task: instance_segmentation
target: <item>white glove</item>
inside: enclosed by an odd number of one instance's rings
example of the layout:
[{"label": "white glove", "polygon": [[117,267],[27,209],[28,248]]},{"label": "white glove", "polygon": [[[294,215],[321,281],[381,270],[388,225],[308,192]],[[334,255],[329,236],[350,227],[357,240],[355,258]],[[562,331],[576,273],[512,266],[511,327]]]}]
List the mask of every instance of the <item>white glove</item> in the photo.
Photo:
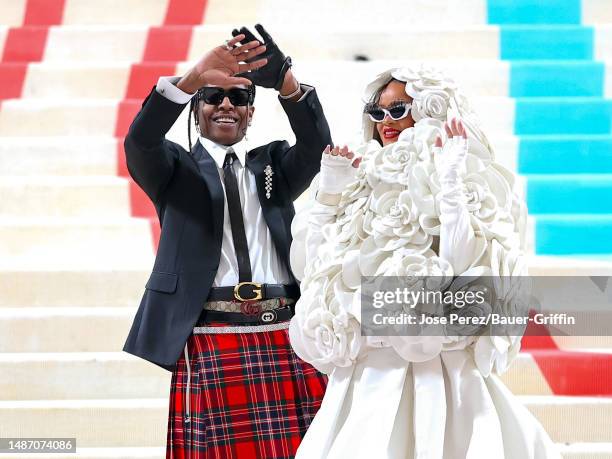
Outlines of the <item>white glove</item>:
[{"label": "white glove", "polygon": [[439,255],[450,263],[456,275],[462,273],[470,266],[470,260],[472,260],[483,245],[479,243],[471,226],[469,213],[466,206],[466,197],[463,190],[462,177],[465,173],[468,147],[467,136],[465,129],[460,121],[454,119],[444,127],[449,138],[442,148],[442,138],[436,139],[434,150],[434,163],[439,179],[441,189],[440,194],[440,244]]},{"label": "white glove", "polygon": [[434,163],[442,189],[455,185],[459,182],[459,178],[465,174],[466,170],[466,158],[468,150],[468,140],[460,135],[456,135],[449,138],[443,147],[434,146]]},{"label": "white glove", "polygon": [[328,146],[324,151],[322,156],[321,163],[319,183],[319,191],[329,194],[338,194],[342,192],[346,186],[355,180],[358,168],[361,158],[354,158],[354,155],[346,146],[342,148],[336,147],[332,149]]}]

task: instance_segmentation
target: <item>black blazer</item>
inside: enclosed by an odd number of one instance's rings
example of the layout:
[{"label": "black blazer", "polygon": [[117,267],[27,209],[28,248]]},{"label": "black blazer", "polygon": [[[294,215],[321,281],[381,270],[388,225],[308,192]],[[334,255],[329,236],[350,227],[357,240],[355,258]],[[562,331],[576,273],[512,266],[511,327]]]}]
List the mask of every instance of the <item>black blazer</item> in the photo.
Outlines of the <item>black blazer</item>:
[{"label": "black blazer", "polygon": [[[190,153],[181,146],[164,138],[186,105],[174,103],[152,89],[132,123],[124,143],[128,170],[132,177],[154,203],[161,226],[159,246],[154,265],[123,350],[172,371],[189,336],[200,315],[219,266],[222,239],[224,195],[216,164],[198,141]],[[292,239],[290,225],[295,213],[293,202],[308,186],[319,170],[322,150],[332,142],[328,124],[314,88],[301,102],[280,101],[296,137],[296,144],[290,147],[286,141],[275,141],[247,152],[246,165],[255,174],[258,193],[264,216],[279,255],[285,262],[293,278],[289,262],[289,251]],[[264,167],[273,167],[271,199],[266,199],[264,185]],[[201,159],[199,165],[194,156]]]}]

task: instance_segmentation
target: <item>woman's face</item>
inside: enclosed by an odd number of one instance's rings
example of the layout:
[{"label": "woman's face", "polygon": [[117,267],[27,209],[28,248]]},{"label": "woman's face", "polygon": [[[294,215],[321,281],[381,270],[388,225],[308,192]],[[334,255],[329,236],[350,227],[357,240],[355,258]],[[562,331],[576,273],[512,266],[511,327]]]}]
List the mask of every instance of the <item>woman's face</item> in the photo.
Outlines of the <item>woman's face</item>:
[{"label": "woman's face", "polygon": [[[401,131],[414,126],[414,121],[410,113],[405,118],[395,121],[386,115],[383,121],[375,124],[376,131],[377,131],[383,146],[396,142]],[[385,88],[380,95],[378,105],[383,108],[388,108],[399,102],[404,102],[411,103],[413,99],[405,91],[405,83],[398,81],[391,81]]]}]

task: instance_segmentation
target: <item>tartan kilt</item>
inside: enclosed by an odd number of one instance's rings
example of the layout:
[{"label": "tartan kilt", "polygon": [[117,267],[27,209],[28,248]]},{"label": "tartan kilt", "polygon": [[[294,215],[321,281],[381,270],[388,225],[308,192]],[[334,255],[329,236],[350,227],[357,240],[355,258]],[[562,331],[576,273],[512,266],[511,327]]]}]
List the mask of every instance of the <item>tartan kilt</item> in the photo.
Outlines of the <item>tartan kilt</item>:
[{"label": "tartan kilt", "polygon": [[300,442],[321,404],[327,380],[325,376],[297,357],[290,345],[287,329],[271,331],[250,333],[191,334],[187,342],[190,370],[190,422],[185,423],[187,371],[184,353],[179,359],[171,379],[166,457],[170,459],[294,458]]}]

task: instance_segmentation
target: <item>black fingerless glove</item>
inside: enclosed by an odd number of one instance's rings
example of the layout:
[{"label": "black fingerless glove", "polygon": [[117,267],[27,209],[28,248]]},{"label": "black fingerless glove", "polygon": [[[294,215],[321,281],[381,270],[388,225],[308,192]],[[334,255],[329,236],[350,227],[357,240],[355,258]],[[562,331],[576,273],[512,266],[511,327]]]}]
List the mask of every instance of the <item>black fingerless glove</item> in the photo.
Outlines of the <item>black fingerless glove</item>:
[{"label": "black fingerless glove", "polygon": [[[266,47],[266,52],[245,61],[247,63],[264,58],[268,61],[266,65],[256,70],[237,75],[247,78],[254,84],[258,86],[280,90],[286,73],[292,64],[290,57],[283,54],[272,38],[260,24],[256,24],[255,28],[263,38],[263,43]],[[245,34],[244,43],[256,40],[261,41],[246,27],[242,27],[240,30],[234,29],[231,35],[236,36],[240,34]]]}]

